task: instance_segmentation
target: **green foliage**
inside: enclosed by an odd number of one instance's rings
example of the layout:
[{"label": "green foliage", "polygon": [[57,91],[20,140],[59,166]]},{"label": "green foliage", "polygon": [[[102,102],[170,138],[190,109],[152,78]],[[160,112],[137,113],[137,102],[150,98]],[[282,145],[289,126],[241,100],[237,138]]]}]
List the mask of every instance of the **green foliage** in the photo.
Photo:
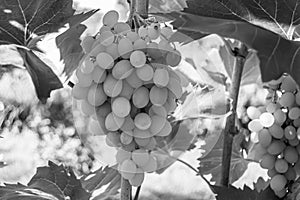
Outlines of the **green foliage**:
[{"label": "green foliage", "polygon": [[[13,0],[14,1],[1,0],[0,3],[1,7],[0,18],[0,45],[18,45],[18,50],[24,60],[25,66],[29,72],[35,86],[38,98],[43,102],[49,97],[51,91],[62,87],[61,83],[49,66],[42,61],[33,51],[42,51],[37,47],[37,43],[42,39],[44,35],[51,33],[56,32],[66,24],[69,23],[72,33],[77,26],[81,27],[84,25],[78,25],[92,15],[96,11],[92,11],[75,15],[75,10],[72,8],[73,0],[67,0],[60,1],[54,0],[47,0],[35,1],[25,0],[21,1]],[[70,44],[59,45],[61,52],[61,58],[65,60],[66,68],[74,68],[78,64],[80,56],[77,54],[73,54],[82,51],[78,43],[79,37],[83,31],[68,40]],[[67,49],[66,45],[72,48],[71,49]],[[60,37],[64,38],[66,34]]]},{"label": "green foliage", "polygon": [[[205,150],[205,147],[207,148],[205,154],[201,156],[198,160],[200,161],[199,171],[203,174],[211,174],[212,176],[212,181],[217,181],[215,182],[219,183],[222,175],[221,172],[222,164],[223,142],[224,138],[224,134],[222,132],[219,136],[217,143],[214,145],[212,149],[211,149],[209,144],[202,148],[200,148]],[[231,172],[230,183],[232,183],[241,177],[247,168],[249,161],[245,160],[241,152],[242,149],[240,145],[243,139],[243,135],[239,135],[234,138],[232,149],[232,151],[230,171]],[[209,135],[206,137],[210,137]]]},{"label": "green foliage", "polygon": [[211,186],[212,191],[216,194],[217,194],[216,199],[219,200],[227,200],[238,199],[257,200],[279,200],[279,199],[274,193],[269,186],[268,188],[267,188],[261,192],[257,192],[256,190],[251,190],[248,186],[244,186],[244,188],[242,189],[238,189],[232,186],[227,187],[223,186]]},{"label": "green foliage", "polygon": [[91,194],[83,189],[79,179],[77,179],[72,170],[66,168],[61,165],[59,166],[49,161],[48,166],[46,167],[38,167],[36,174],[32,178],[29,183],[25,186],[20,184],[14,185],[6,185],[0,187],[0,194],[2,199],[44,199],[63,200],[68,197],[74,200],[88,200]]},{"label": "green foliage", "polygon": [[298,55],[299,43],[293,40],[293,28],[300,23],[296,20],[299,12],[297,1],[291,1],[287,3],[283,1],[262,1],[241,2],[237,3],[230,0],[213,0],[215,1],[205,0],[200,1],[194,0],[187,0],[188,7],[181,12],[173,12],[168,15],[175,20],[171,23],[181,32],[187,34],[194,39],[198,39],[206,35],[202,33],[215,33],[221,36],[236,39],[244,43],[251,48],[257,50],[257,55],[260,61],[260,66],[262,77],[264,82],[279,78],[284,73],[288,73],[299,83],[300,71],[298,67],[300,60]]}]

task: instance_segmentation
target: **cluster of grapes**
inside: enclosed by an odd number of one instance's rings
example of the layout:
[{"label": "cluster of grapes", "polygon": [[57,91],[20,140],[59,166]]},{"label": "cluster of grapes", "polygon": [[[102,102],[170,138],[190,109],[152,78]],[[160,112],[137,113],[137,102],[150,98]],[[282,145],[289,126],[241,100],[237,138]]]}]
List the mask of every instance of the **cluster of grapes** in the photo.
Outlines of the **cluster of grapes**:
[{"label": "cluster of grapes", "polygon": [[173,33],[171,28],[157,23],[147,23],[136,31],[132,30],[128,24],[123,22],[118,22],[119,16],[116,11],[109,11],[103,17],[103,25],[96,37],[88,36],[83,39],[82,46],[86,54],[76,72],[78,81],[72,89],[73,98],[80,100],[81,111],[92,118],[88,128],[93,135],[105,135],[107,145],[117,148],[116,159],[118,163],[118,168],[123,178],[128,179],[131,185],[138,186],[143,182],[145,172],[152,172],[157,170],[157,160],[152,150],[156,149],[157,141],[170,134],[173,128],[167,118],[168,114],[174,111],[177,105],[176,100],[181,97],[182,91],[180,78],[171,67],[177,66],[181,60],[181,54],[172,46],[168,40]]},{"label": "cluster of grapes", "polygon": [[263,155],[260,161],[260,164],[262,168],[268,169],[268,175],[271,177],[270,186],[274,191],[277,196],[281,197],[285,196],[288,191],[287,183],[294,181],[300,174],[300,146],[299,142],[300,138],[300,92],[295,81],[289,76],[283,76],[277,83],[269,86],[269,93],[267,97],[267,104],[264,109],[251,106],[247,108],[247,114],[251,120],[248,125],[249,130],[252,131],[251,137],[254,137],[253,141],[257,141],[263,151]]}]

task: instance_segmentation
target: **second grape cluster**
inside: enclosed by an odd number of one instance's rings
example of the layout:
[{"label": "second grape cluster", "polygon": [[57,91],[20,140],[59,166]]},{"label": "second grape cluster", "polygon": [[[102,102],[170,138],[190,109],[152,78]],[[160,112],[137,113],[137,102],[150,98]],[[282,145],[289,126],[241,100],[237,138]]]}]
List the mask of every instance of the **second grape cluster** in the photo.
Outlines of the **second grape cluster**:
[{"label": "second grape cluster", "polygon": [[278,197],[284,197],[288,191],[288,183],[294,181],[300,174],[300,161],[299,157],[300,153],[300,146],[299,142],[300,138],[300,92],[295,81],[289,76],[284,76],[274,84],[270,84],[266,102],[267,102],[266,106],[258,108],[251,106],[247,108],[247,114],[251,120],[248,125],[249,130],[252,131],[252,137],[254,141],[258,142],[263,155],[260,161],[260,164],[262,168],[268,169],[268,174],[271,179],[270,186]]}]

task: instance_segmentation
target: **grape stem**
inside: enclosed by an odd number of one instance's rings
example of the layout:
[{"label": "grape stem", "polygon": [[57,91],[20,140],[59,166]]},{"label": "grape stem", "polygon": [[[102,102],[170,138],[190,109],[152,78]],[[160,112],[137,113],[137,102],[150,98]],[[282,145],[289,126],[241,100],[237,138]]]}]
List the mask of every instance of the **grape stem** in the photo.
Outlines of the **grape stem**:
[{"label": "grape stem", "polygon": [[121,178],[121,200],[131,200],[132,198],[131,193],[132,195],[132,188],[128,180],[124,179],[125,178]]},{"label": "grape stem", "polygon": [[238,130],[237,130],[235,121],[236,115],[236,111],[238,99],[239,90],[242,76],[243,69],[248,53],[248,49],[244,44],[240,43],[239,48],[235,48],[232,52],[236,59],[233,68],[232,78],[231,76],[232,81],[230,89],[230,97],[232,100],[232,110],[231,114],[227,117],[226,122],[224,133],[223,149],[222,160],[222,170],[221,185],[226,186],[228,186],[230,177],[230,169],[231,161],[232,147],[233,139],[236,134],[238,134]]}]

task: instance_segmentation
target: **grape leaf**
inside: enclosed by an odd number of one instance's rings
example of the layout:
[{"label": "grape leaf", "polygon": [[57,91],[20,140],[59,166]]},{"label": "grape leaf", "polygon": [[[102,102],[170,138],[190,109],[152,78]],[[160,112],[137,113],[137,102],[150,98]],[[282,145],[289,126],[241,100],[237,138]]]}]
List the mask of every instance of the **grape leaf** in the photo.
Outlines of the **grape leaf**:
[{"label": "grape leaf", "polygon": [[171,0],[173,1],[167,0],[150,0],[149,3],[149,12],[151,13],[160,12],[164,12],[177,11],[181,10],[187,6],[186,4],[186,0]]},{"label": "grape leaf", "polygon": [[[64,198],[57,198],[54,194],[50,194],[38,189],[30,188],[21,184],[4,184],[4,186],[0,186],[0,193],[1,199],[6,200],[64,200]],[[60,192],[58,191],[56,192],[59,192],[55,194],[57,194]]]},{"label": "grape leaf", "polygon": [[94,172],[81,178],[81,182],[83,186],[86,190],[91,192],[104,186],[108,184],[110,185],[107,187],[111,187],[112,189],[112,183],[117,181],[118,183],[116,184],[120,186],[120,182],[121,178],[119,173],[116,169],[115,170],[116,166],[109,167],[107,166],[104,168],[100,168]]},{"label": "grape leaf", "polygon": [[[244,43],[249,47],[257,51],[258,58],[260,59],[260,67],[262,78],[264,82],[279,78],[284,73],[288,73],[300,84],[300,68],[298,67],[300,63],[300,57],[298,53],[300,42],[289,40],[292,31],[295,26],[299,24],[299,13],[298,1],[294,0],[288,2],[284,1],[275,1],[271,0],[261,1],[257,1],[237,2],[233,0],[187,0],[188,7],[181,12],[173,12],[168,15],[174,20],[171,24],[181,32],[183,31],[194,32],[192,36],[194,40],[203,37],[203,33],[215,33],[221,36],[236,39]],[[197,35],[197,33],[202,33]]]},{"label": "grape leaf", "polygon": [[[222,159],[223,147],[224,134],[222,133],[219,138],[218,141],[210,152],[204,155],[198,159],[200,162],[200,166],[198,167],[199,171],[203,174],[211,174],[212,176],[212,181],[216,181],[218,183],[220,182],[221,176]],[[239,142],[240,138],[235,136],[232,149],[231,163],[230,170],[231,174],[230,175],[230,180],[229,182],[231,183],[240,178],[243,174],[247,168],[247,166],[249,162],[243,158],[243,157],[240,151],[241,147],[239,146]]]},{"label": "grape leaf", "polygon": [[50,161],[48,162],[49,167],[40,167],[38,168],[36,173],[32,178],[28,184],[29,186],[38,184],[41,180],[45,180],[50,182],[54,184],[62,191],[65,196],[69,196],[72,200],[88,200],[90,196],[91,196],[89,192],[85,191],[82,187],[80,180],[78,180],[72,170],[64,168],[62,165],[59,166]]},{"label": "grape leaf", "polygon": [[243,189],[239,189],[234,187],[230,185],[229,187],[212,185],[210,187],[215,194],[217,194],[216,199],[219,200],[230,200],[234,199],[260,200],[279,200],[279,199],[274,193],[270,187],[268,187],[264,190],[262,192],[258,192],[255,190],[250,189],[249,187],[245,185]]},{"label": "grape leaf", "polygon": [[72,0],[41,0],[37,1],[33,0],[0,0],[0,44],[15,44],[22,45],[26,46],[31,38],[35,35],[44,35],[47,33],[55,32],[64,25],[66,24],[69,19],[73,15],[75,11],[72,7]]},{"label": "grape leaf", "polygon": [[33,51],[29,50],[29,51],[22,48],[17,48],[17,49],[24,61],[24,64],[30,75],[35,86],[36,91],[37,95],[40,100],[40,101],[45,102],[48,97],[50,96],[50,92],[53,90],[58,89],[63,87],[61,82],[48,65],[43,62],[39,57],[35,55]]},{"label": "grape leaf", "polygon": [[84,54],[82,48],[80,44],[81,42],[80,37],[85,30],[86,30],[86,26],[80,23],[86,20],[87,19],[99,10],[100,9],[95,9],[97,10],[92,10],[88,12],[75,15],[69,20],[70,28],[58,36],[56,38],[56,44],[60,51],[60,59],[64,61],[65,65],[64,69],[64,73],[69,77],[76,68]]},{"label": "grape leaf", "polygon": [[[260,79],[261,79],[260,75],[259,62],[256,52],[251,51],[248,56],[246,60],[244,65],[241,83],[241,85],[245,85],[255,83],[259,83]],[[219,54],[222,60],[228,76],[228,78],[232,78],[233,69],[234,64],[235,66],[235,57],[230,53],[230,49],[226,48],[226,45],[222,45],[219,50]],[[227,43],[229,43],[232,49],[238,45],[236,40],[233,42],[228,40]]]},{"label": "grape leaf", "polygon": [[187,94],[187,96],[182,104],[178,106],[174,113],[174,115],[177,120],[187,119],[208,118],[217,118],[224,117],[230,110],[231,105],[230,101],[228,97],[225,93],[224,88],[219,87],[213,88],[206,87],[204,88],[196,87],[194,90]]}]

